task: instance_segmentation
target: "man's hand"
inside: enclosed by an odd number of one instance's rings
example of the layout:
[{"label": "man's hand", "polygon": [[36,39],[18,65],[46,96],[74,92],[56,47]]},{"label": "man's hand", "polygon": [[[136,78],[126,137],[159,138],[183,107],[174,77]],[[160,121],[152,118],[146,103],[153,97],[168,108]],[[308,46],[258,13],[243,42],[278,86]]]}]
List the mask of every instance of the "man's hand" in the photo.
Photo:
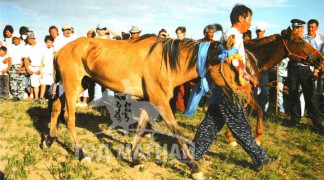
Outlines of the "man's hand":
[{"label": "man's hand", "polygon": [[6,57],[3,61],[4,64],[7,64],[9,60],[9,56],[7,59]]}]

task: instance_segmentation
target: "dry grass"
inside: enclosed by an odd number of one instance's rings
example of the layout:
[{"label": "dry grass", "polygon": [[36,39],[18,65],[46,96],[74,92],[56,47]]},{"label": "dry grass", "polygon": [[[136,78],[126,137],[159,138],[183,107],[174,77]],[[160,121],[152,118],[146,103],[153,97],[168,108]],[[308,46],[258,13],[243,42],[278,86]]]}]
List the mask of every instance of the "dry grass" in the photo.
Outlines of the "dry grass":
[{"label": "dry grass", "polygon": [[[122,131],[107,129],[111,123],[106,112],[100,112],[90,109],[77,109],[77,132],[80,142],[93,160],[91,164],[81,163],[76,159],[69,133],[64,123],[60,123],[58,127],[58,138],[51,148],[42,150],[40,144],[43,133],[48,131],[48,111],[46,106],[34,105],[27,102],[20,102],[0,101],[0,169],[5,175],[6,179],[190,179],[190,170],[187,166],[176,159],[177,153],[177,145],[174,139],[166,135],[156,134],[152,137],[156,139],[152,142],[149,137],[144,137],[142,145],[145,161],[144,167],[130,167],[129,143],[134,133],[129,133],[127,137]],[[323,161],[324,155],[324,141],[323,137],[314,132],[309,124],[310,119],[303,119],[303,125],[291,128],[285,126],[286,119],[269,115],[265,122],[265,131],[262,146],[270,156],[280,155],[282,160],[278,169],[265,172],[256,173],[249,168],[251,160],[241,147],[232,148],[227,143],[224,137],[224,128],[208,153],[200,163],[203,165],[206,177],[212,179],[320,179],[324,177],[324,165]],[[193,118],[187,118],[182,114],[177,114],[177,119],[187,139],[193,139],[196,129],[205,115],[199,110]],[[158,126],[152,127],[156,130],[169,133],[163,122],[158,122]],[[105,132],[96,135],[97,132]]]}]

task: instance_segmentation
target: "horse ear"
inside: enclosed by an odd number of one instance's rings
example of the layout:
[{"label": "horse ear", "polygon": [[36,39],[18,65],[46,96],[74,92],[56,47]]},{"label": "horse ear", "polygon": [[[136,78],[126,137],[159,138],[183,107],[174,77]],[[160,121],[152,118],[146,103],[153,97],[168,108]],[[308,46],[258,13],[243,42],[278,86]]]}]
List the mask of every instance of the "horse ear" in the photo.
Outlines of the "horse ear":
[{"label": "horse ear", "polygon": [[286,39],[289,39],[291,34],[291,30],[289,26],[287,29],[281,31],[281,36]]}]

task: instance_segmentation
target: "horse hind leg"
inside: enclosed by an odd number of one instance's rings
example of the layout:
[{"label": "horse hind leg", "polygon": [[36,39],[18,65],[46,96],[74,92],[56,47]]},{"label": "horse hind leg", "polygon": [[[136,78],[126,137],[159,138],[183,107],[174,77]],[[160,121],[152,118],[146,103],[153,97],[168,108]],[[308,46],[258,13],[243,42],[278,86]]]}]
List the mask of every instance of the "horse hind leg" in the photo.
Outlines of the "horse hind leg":
[{"label": "horse hind leg", "polygon": [[57,125],[58,119],[62,110],[62,105],[66,104],[65,103],[65,97],[63,94],[62,96],[58,98],[53,100],[53,102],[50,102],[49,108],[50,112],[50,117],[51,115],[50,122],[50,128],[49,133],[46,138],[45,140],[46,141],[42,143],[42,148],[45,149],[51,147],[51,146],[56,138],[57,136]]},{"label": "horse hind leg", "polygon": [[70,135],[73,141],[75,152],[76,155],[79,160],[83,162],[84,161],[91,162],[91,159],[83,152],[82,148],[77,139],[77,137],[75,129],[75,125],[76,117],[75,118],[76,105],[77,99],[82,89],[81,84],[81,79],[80,81],[74,80],[76,81],[66,81],[69,83],[63,83],[64,87],[66,100],[66,104],[64,116],[65,120],[67,124],[67,127],[70,133]]},{"label": "horse hind leg", "polygon": [[140,145],[142,136],[145,131],[146,128],[148,123],[149,119],[148,113],[144,110],[141,110],[141,111],[138,124],[137,123],[136,135],[132,143],[131,156],[133,162],[132,166],[140,165],[141,163],[138,156],[139,150]]}]

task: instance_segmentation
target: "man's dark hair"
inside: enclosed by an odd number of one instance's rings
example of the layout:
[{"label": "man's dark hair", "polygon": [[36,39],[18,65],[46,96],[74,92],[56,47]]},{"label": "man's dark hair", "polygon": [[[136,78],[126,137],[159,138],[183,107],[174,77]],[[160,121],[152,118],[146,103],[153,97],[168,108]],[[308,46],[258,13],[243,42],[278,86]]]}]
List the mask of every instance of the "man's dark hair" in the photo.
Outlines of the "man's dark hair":
[{"label": "man's dark hair", "polygon": [[317,27],[319,26],[319,22],[315,19],[312,19],[307,22],[307,26],[309,26],[311,24],[315,23]]},{"label": "man's dark hair", "polygon": [[251,30],[247,30],[247,32],[243,33],[243,39],[246,35],[247,36],[251,39],[252,38],[252,34]]},{"label": "man's dark hair", "polygon": [[4,46],[0,46],[0,50],[3,50],[1,51],[7,52],[7,48]]},{"label": "man's dark hair", "polygon": [[230,15],[230,18],[232,25],[238,22],[239,22],[239,16],[244,16],[242,17],[246,18],[250,12],[251,16],[252,16],[252,10],[244,5],[242,4],[238,4],[234,6]]},{"label": "man's dark hair", "polygon": [[7,38],[7,34],[6,36],[5,32],[8,31],[12,33],[14,32],[14,30],[12,26],[10,25],[6,25],[3,31],[3,37],[6,38]]},{"label": "man's dark hair", "polygon": [[176,34],[179,29],[182,33],[186,33],[186,27],[184,26],[180,26],[176,28],[175,32]]},{"label": "man's dark hair", "polygon": [[52,41],[53,42],[54,42],[54,38],[52,36],[48,35],[46,35],[44,39],[45,44],[47,41],[48,40]]},{"label": "man's dark hair", "polygon": [[19,30],[20,35],[24,35],[27,34],[28,30],[29,31],[28,27],[24,26],[21,26]]},{"label": "man's dark hair", "polygon": [[53,25],[51,26],[50,26],[48,31],[49,31],[50,34],[50,30],[55,29],[56,29],[59,34],[59,31],[57,27]]}]

